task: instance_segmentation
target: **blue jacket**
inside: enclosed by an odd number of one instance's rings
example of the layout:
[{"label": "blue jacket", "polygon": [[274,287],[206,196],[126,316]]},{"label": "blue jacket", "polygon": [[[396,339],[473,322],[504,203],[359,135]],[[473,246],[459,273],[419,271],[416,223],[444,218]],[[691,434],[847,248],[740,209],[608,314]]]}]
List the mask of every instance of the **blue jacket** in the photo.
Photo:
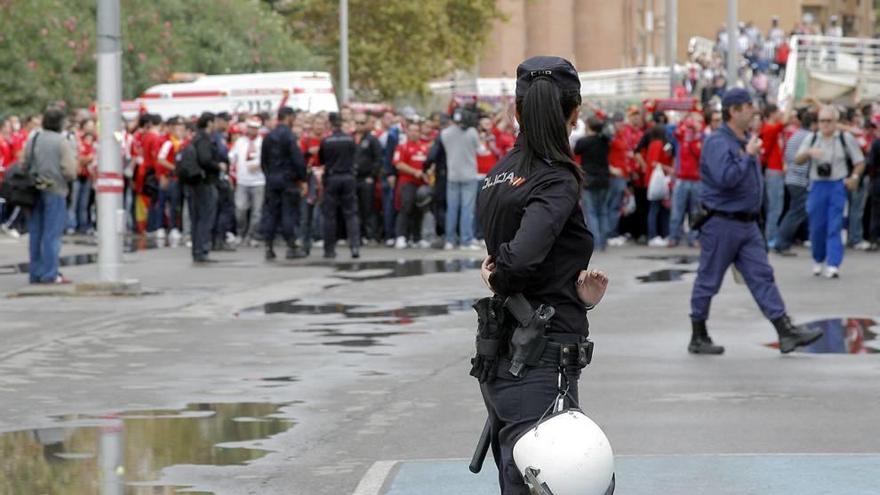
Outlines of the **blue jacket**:
[{"label": "blue jacket", "polygon": [[279,124],[263,140],[261,152],[261,167],[267,179],[267,185],[274,187],[287,186],[299,181],[306,179],[306,169],[305,160],[299,145],[297,137],[287,125]]},{"label": "blue jacket", "polygon": [[746,155],[745,148],[747,141],[738,138],[728,126],[725,124],[707,138],[703,147],[700,162],[701,189],[700,200],[707,209],[729,212],[759,213],[762,204],[763,182],[760,164],[756,156]]}]

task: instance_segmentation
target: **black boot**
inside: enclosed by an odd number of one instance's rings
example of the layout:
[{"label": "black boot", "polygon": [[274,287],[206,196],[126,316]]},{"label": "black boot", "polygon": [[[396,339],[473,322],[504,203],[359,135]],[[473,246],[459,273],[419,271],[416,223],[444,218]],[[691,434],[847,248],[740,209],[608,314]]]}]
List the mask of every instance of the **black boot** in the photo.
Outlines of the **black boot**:
[{"label": "black boot", "polygon": [[351,249],[351,255],[353,259],[357,259],[360,258],[359,246],[352,246]]},{"label": "black boot", "polygon": [[692,320],[692,338],[687,350],[692,354],[698,354],[719,355],[724,353],[724,346],[715,345],[708,335],[705,320]]},{"label": "black boot", "polygon": [[274,251],[273,246],[269,245],[267,245],[265,253],[265,260],[267,261],[271,261],[275,259],[276,259],[276,254]]},{"label": "black boot", "polygon": [[823,331],[819,329],[814,329],[801,326],[795,326],[791,321],[788,315],[783,316],[771,322],[774,326],[779,336],[779,348],[781,353],[786,354],[794,351],[797,347],[809,345],[822,337]]}]

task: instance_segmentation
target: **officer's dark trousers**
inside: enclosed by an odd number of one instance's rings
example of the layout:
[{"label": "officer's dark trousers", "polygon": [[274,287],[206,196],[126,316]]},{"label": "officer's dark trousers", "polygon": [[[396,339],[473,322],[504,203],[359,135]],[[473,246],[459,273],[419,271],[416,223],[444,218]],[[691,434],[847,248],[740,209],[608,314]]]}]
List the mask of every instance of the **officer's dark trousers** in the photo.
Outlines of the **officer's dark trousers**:
[{"label": "officer's dark trousers", "polygon": [[200,183],[192,186],[191,185],[190,204],[189,202],[192,234],[192,255],[194,259],[202,258],[208,255],[211,247],[211,234],[216,219],[218,199],[216,184]]},{"label": "officer's dark trousers", "polygon": [[294,246],[296,239],[296,229],[299,219],[301,193],[298,185],[294,183],[286,184],[270,184],[266,185],[262,219],[263,225],[263,234],[267,248],[272,246],[280,223],[282,235],[288,247]]},{"label": "officer's dark trousers", "polygon": [[[529,369],[523,379],[517,379],[505,372],[493,381],[481,384],[481,391],[486,405],[491,426],[491,448],[499,473],[500,495],[528,495],[529,491],[522,478],[514,462],[513,455],[514,442],[521,433],[534,425],[553,402],[557,395],[558,371],[556,366],[543,366]],[[577,379],[570,379],[569,394],[578,402]],[[503,365],[509,366],[509,362],[502,360]],[[574,407],[568,401],[565,406]]]},{"label": "officer's dark trousers", "polygon": [[215,224],[213,228],[213,245],[218,246],[224,244],[226,233],[234,231],[236,226],[234,196],[234,192],[231,185],[227,184],[217,186],[218,203]]},{"label": "officer's dark trousers", "polygon": [[357,179],[357,189],[359,220],[361,228],[361,234],[364,239],[368,239],[379,240],[377,234],[377,213],[375,207],[375,182],[369,182],[365,179]]},{"label": "officer's dark trousers", "polygon": [[880,175],[871,181],[871,194],[870,198],[871,212],[869,239],[872,243],[880,242]]},{"label": "officer's dark trousers", "polygon": [[732,264],[740,271],[753,297],[767,319],[774,320],[786,314],[784,304],[775,282],[773,270],[769,264],[764,239],[756,222],[744,222],[715,216],[708,220],[701,230],[699,239],[701,250],[700,263],[691,298],[691,319],[703,321],[708,319],[712,297],[719,291],[727,269]]},{"label": "officer's dark trousers", "polygon": [[340,205],[345,222],[347,237],[352,248],[359,246],[359,226],[356,181],[353,175],[337,174],[326,177],[323,207],[324,250],[327,254],[335,252],[337,225],[337,213]]}]

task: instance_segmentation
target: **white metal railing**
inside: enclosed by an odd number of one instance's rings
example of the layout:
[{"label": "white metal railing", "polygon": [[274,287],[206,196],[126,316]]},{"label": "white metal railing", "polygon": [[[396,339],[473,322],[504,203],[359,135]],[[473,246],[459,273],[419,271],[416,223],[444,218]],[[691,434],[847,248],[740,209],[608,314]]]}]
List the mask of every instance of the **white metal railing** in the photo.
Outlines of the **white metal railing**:
[{"label": "white metal railing", "polygon": [[787,108],[808,96],[823,100],[856,102],[880,97],[880,40],[868,38],[833,37],[808,35],[810,36],[793,36],[790,41],[791,52],[788,59],[785,79],[779,89],[778,101],[783,108]]},{"label": "white metal railing", "polygon": [[[606,101],[639,100],[647,98],[663,98],[669,95],[669,67],[635,67],[631,68],[593,71],[579,73],[581,84],[581,94],[584,99]],[[470,95],[485,98],[512,97],[515,93],[515,78],[471,78],[452,81],[440,81],[428,84],[432,93],[439,96]],[[682,67],[676,66],[676,71],[680,73]]]}]

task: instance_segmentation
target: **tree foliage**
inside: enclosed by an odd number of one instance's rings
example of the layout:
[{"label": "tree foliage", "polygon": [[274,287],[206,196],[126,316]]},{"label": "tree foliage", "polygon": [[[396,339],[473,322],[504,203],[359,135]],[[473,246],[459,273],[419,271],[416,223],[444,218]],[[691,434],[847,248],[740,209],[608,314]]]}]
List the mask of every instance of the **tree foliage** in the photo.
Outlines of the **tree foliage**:
[{"label": "tree foliage", "polygon": [[[259,0],[121,0],[123,75],[123,98],[134,98],[150,85],[163,82],[174,72],[229,73],[326,68],[325,62],[295,37],[284,17]],[[0,95],[0,113],[11,112],[38,111],[51,101],[63,100],[73,107],[87,106],[95,99],[96,63],[95,52],[96,0],[0,0]]]},{"label": "tree foliage", "polygon": [[[453,69],[470,69],[491,31],[492,21],[503,17],[494,0],[439,0],[395,1],[349,0],[349,59],[351,87],[360,98],[393,98],[400,95],[424,91],[425,82],[448,75]],[[294,30],[313,42],[316,52],[333,61],[334,69],[338,72],[339,36],[339,0],[264,0],[289,18]]]}]

